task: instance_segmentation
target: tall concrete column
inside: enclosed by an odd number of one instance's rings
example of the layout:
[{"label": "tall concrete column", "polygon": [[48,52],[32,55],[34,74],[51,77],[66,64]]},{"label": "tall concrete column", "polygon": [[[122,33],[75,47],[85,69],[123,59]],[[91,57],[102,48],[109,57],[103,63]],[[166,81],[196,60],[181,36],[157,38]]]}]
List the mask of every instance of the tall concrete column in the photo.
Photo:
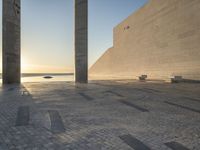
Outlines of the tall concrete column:
[{"label": "tall concrete column", "polygon": [[87,83],[88,81],[88,0],[75,0],[75,82],[78,83]]},{"label": "tall concrete column", "polygon": [[16,83],[20,83],[21,72],[20,69],[20,22],[20,0],[3,0],[3,47],[3,84],[9,84]]}]

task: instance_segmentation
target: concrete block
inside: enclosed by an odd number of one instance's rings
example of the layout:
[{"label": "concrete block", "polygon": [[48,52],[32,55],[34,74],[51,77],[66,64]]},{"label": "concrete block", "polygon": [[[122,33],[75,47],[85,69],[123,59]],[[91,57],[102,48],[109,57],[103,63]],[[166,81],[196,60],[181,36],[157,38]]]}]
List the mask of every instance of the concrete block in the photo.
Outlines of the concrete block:
[{"label": "concrete block", "polygon": [[20,60],[20,53],[21,55],[20,48],[20,33],[21,29],[20,25],[20,0],[3,0],[3,84],[9,84],[16,83],[20,83],[21,74],[21,70],[20,65],[21,65]]},{"label": "concrete block", "polygon": [[183,77],[181,76],[175,76],[171,78],[171,82],[174,83],[178,83],[183,82]]},{"label": "concrete block", "polygon": [[88,81],[88,0],[75,0],[75,79],[76,83],[87,83]]},{"label": "concrete block", "polygon": [[146,75],[143,75],[139,76],[139,78],[140,81],[145,81],[146,80],[148,76]]}]

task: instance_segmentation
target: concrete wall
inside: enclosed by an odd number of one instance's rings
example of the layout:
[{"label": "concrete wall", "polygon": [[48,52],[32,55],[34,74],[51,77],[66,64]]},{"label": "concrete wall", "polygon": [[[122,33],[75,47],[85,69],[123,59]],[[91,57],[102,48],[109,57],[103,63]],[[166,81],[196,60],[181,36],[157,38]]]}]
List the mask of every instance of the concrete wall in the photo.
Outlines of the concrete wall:
[{"label": "concrete wall", "polygon": [[131,15],[119,25],[114,28],[114,46],[107,51],[90,69],[90,76],[102,78],[106,77],[117,78],[135,78],[142,74],[147,74],[150,78],[161,79],[166,79],[173,75],[181,75],[185,78],[190,79],[196,79],[200,80],[200,7],[200,0],[150,0],[148,3],[135,13]]},{"label": "concrete wall", "polygon": [[3,82],[4,84],[11,83],[20,83],[20,75],[21,77],[20,68],[20,0],[3,0]]},{"label": "concrete wall", "polygon": [[78,83],[87,83],[88,81],[88,0],[75,0],[75,40],[74,44],[75,50],[75,81]]}]

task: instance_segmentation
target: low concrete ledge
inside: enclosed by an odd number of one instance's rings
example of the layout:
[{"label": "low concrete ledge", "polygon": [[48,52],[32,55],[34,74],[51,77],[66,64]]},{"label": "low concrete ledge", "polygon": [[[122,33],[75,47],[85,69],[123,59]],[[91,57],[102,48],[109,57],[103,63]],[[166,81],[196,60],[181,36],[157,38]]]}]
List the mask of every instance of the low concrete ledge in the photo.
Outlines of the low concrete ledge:
[{"label": "low concrete ledge", "polygon": [[146,81],[146,80],[148,76],[146,75],[141,75],[140,77],[139,75],[139,80],[142,81]]},{"label": "low concrete ledge", "polygon": [[185,79],[181,76],[175,76],[171,78],[171,83],[200,83],[200,80],[186,79]]},{"label": "low concrete ledge", "polygon": [[171,83],[179,83],[183,81],[183,77],[181,76],[173,76],[171,79]]}]

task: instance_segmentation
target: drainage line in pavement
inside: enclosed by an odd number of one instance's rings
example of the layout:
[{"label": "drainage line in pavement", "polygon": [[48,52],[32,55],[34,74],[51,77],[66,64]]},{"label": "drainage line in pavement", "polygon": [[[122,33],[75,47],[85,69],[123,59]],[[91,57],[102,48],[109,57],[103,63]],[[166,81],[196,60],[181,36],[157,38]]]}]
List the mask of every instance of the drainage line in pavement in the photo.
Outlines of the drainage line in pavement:
[{"label": "drainage line in pavement", "polygon": [[119,138],[132,148],[135,150],[151,150],[149,147],[144,144],[139,140],[131,135],[127,134],[129,135],[123,135],[119,137]]}]

